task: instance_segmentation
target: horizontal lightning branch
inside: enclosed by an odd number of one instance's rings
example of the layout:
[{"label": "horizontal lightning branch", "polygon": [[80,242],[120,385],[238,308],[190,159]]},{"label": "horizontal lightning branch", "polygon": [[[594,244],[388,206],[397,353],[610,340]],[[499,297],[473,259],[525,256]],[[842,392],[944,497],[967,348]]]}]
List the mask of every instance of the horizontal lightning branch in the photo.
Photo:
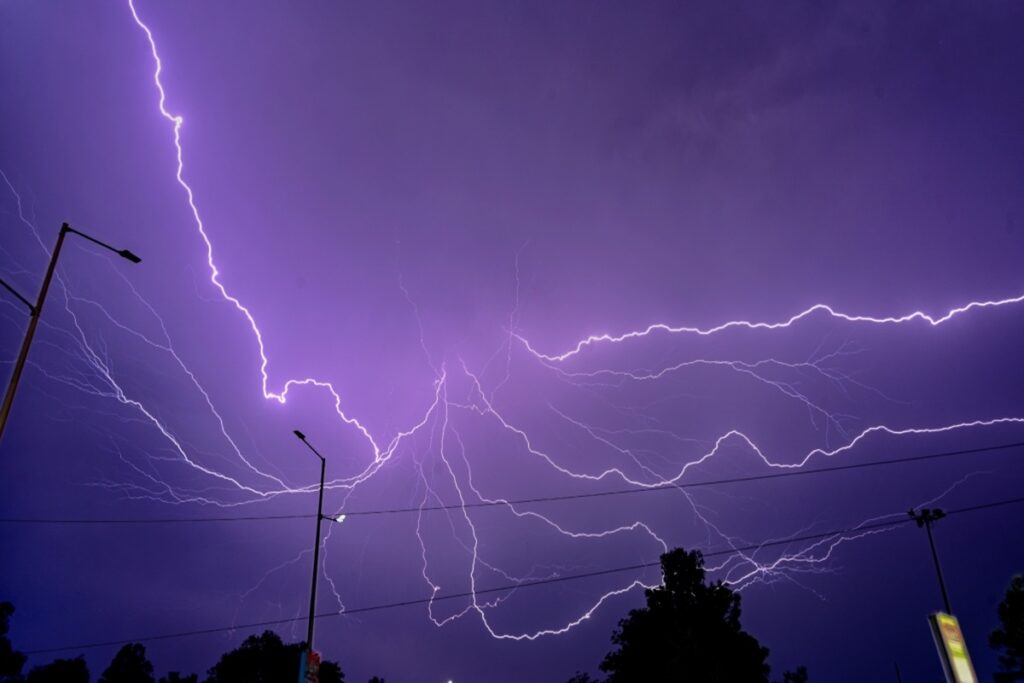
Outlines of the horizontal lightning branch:
[{"label": "horizontal lightning branch", "polygon": [[916,322],[923,322],[933,326],[938,326],[972,310],[1007,306],[1024,302],[1024,294],[1000,299],[975,301],[950,309],[943,315],[935,316],[919,311],[897,316],[876,316],[845,313],[823,303],[816,304],[782,321],[770,322],[756,322],[745,320],[735,320],[704,328],[693,326],[674,326],[663,323],[655,323],[641,330],[636,330],[617,335],[606,334],[592,335],[580,340],[570,349],[559,354],[546,354],[533,347],[527,339],[517,334],[516,338],[535,356],[546,361],[559,362],[568,360],[591,346],[604,343],[616,344],[626,341],[646,337],[655,333],[686,334],[708,336],[733,329],[760,330],[775,330],[788,328],[817,313],[848,322],[881,325],[889,325]]}]

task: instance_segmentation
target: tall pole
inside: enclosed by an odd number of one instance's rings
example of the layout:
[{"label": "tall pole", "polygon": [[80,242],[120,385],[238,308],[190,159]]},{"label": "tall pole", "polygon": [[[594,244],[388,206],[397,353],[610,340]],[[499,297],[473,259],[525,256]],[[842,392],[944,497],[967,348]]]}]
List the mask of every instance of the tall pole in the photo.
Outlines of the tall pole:
[{"label": "tall pole", "polygon": [[945,513],[940,509],[933,509],[923,508],[919,514],[913,510],[909,511],[909,515],[917,524],[919,528],[923,526],[926,530],[943,600],[946,614],[952,614],[949,598],[936,549],[934,542],[932,531],[932,524],[937,521],[945,517]]},{"label": "tall pole", "polygon": [[63,223],[58,238],[50,259],[36,303],[31,309],[30,319],[27,330],[6,391],[0,411],[0,440],[2,438],[10,412],[18,384],[28,357],[29,350],[38,324],[42,308],[55,271],[58,258],[66,236],[70,229],[67,223]]},{"label": "tall pole", "polygon": [[309,650],[313,651],[313,639],[317,581],[319,564],[318,560],[319,556],[324,481],[325,467],[325,460],[321,457],[321,469],[318,506],[316,525],[316,531],[313,566],[309,613],[307,633],[307,641]]},{"label": "tall pole", "polygon": [[944,603],[946,614],[952,614],[949,598],[933,538],[932,529],[932,522],[935,520],[928,520],[925,526],[936,571]]},{"label": "tall pole", "polygon": [[11,409],[18,384],[24,369],[32,342],[65,238],[69,233],[73,233],[134,263],[139,263],[142,259],[127,249],[117,249],[109,244],[73,228],[67,223],[63,223],[60,229],[57,241],[51,256],[35,306],[5,282],[1,284],[30,308],[29,324],[0,409],[0,439],[2,439]]},{"label": "tall pole", "polygon": [[319,493],[318,507],[316,521],[316,535],[315,540],[311,590],[307,632],[307,648],[311,653],[313,649],[314,624],[316,601],[316,590],[318,577],[321,524],[323,518],[322,511],[325,473],[325,459],[306,439],[305,434],[295,429],[294,434],[319,458],[321,463]]}]

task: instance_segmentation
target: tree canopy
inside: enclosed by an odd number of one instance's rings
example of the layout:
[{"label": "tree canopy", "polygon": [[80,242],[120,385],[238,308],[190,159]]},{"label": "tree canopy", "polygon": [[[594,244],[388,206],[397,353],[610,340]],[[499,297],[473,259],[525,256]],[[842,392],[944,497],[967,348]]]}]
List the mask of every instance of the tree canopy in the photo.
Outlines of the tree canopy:
[{"label": "tree canopy", "polygon": [[1012,579],[1003,599],[998,606],[998,614],[1001,626],[989,635],[989,644],[1000,653],[999,660],[1002,670],[997,676],[997,681],[1024,681],[1024,575],[1018,575]]},{"label": "tree canopy", "polygon": [[319,679],[320,683],[344,683],[344,675],[339,665],[335,662],[328,660],[323,660],[320,665],[319,672]]},{"label": "tree canopy", "polygon": [[[613,633],[612,641],[618,648],[606,656],[599,667],[608,675],[606,683],[643,680],[647,683],[698,681],[702,683],[768,683],[768,650],[740,627],[740,596],[720,581],[707,584],[701,553],[678,549],[662,555],[663,585],[645,592],[647,607],[632,610]],[[246,638],[239,647],[224,654],[208,672],[202,683],[276,683],[296,680],[305,643],[285,643],[278,634],[268,630]],[[90,676],[84,657],[56,660],[21,674],[27,657],[15,651],[7,635],[14,606],[0,601],[0,683],[89,683]],[[1009,668],[1022,666],[1024,650],[1021,618],[1024,613],[1024,579],[1016,576],[999,610],[1004,627],[992,634],[992,646],[1005,648],[1006,656],[1000,659]],[[117,652],[96,683],[157,683],[143,644],[129,642]],[[321,683],[344,683],[344,675],[337,662],[322,660],[318,675]],[[175,671],[159,678],[159,683],[200,683],[197,674],[183,675]],[[802,666],[794,673],[786,672],[783,683],[807,683],[807,672]],[[568,683],[600,683],[587,673],[577,673]],[[382,678],[374,676],[369,683],[384,683]],[[1024,680],[1017,676],[1001,680]]]},{"label": "tree canopy", "polygon": [[7,636],[9,628],[9,620],[14,612],[14,606],[9,602],[0,602],[0,683],[13,683],[21,680],[21,671],[26,659],[25,655],[15,651]]},{"label": "tree canopy", "polygon": [[[209,671],[205,683],[277,683],[281,681],[297,680],[300,653],[306,648],[303,643],[285,644],[276,633],[268,630],[257,636],[251,636],[244,641],[240,647],[225,654],[221,658]],[[321,664],[319,679],[321,683],[343,683],[344,678],[340,668],[336,663],[324,660]]]},{"label": "tree canopy", "polygon": [[79,656],[73,659],[58,659],[48,664],[32,668],[27,677],[27,683],[89,683],[90,675],[83,656]]},{"label": "tree canopy", "polygon": [[807,683],[808,677],[807,669],[801,665],[793,672],[784,672],[783,683]]},{"label": "tree canopy", "polygon": [[[613,633],[612,641],[618,648],[607,654],[599,667],[609,676],[604,683],[623,683],[641,681],[648,683],[735,683],[768,683],[770,670],[767,660],[769,650],[741,628],[741,597],[721,581],[707,584],[702,553],[677,549],[661,555],[663,585],[645,591],[647,607],[632,610]],[[783,683],[808,683],[806,667],[784,674]],[[578,672],[566,683],[601,683],[586,672]]]},{"label": "tree canopy", "polygon": [[[601,671],[608,675],[606,683],[644,681],[648,683],[697,681],[701,683],[768,682],[768,648],[762,647],[756,638],[743,630],[739,623],[740,597],[721,581],[707,585],[702,554],[677,549],[662,555],[663,585],[646,591],[647,606],[631,610],[611,636],[611,642],[618,647],[607,654],[601,664]],[[597,683],[589,674],[577,673],[568,683]]]},{"label": "tree canopy", "polygon": [[732,683],[736,681],[768,683],[770,668],[767,662],[768,650],[741,628],[741,597],[720,581],[706,585],[703,558],[699,551],[688,552],[677,549],[662,555],[663,585],[646,591],[647,608],[633,609],[612,636],[612,641],[619,648],[606,656],[600,667],[608,676],[607,683],[622,683],[628,681],[669,682]]},{"label": "tree canopy", "polygon": [[100,677],[99,683],[154,683],[153,666],[146,656],[144,645],[136,643],[131,643],[123,646],[116,654],[111,663]]}]

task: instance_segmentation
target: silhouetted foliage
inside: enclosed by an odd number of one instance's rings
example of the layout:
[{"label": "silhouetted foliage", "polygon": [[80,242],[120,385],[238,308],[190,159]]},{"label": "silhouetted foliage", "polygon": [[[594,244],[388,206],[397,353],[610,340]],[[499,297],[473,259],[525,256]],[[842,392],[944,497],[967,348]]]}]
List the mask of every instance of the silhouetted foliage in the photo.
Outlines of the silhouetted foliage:
[{"label": "silhouetted foliage", "polygon": [[1004,597],[997,609],[1001,626],[989,635],[989,644],[1000,653],[999,660],[1002,671],[996,675],[996,681],[1024,681],[1024,575],[1018,575],[1012,579]]},{"label": "silhouetted foliage", "polygon": [[740,622],[740,596],[719,581],[706,585],[701,552],[677,549],[661,556],[664,586],[646,590],[647,608],[633,609],[612,636],[612,641],[619,648],[606,656],[600,668],[609,675],[607,683],[644,681],[650,683],[666,682],[733,683],[768,683],[770,668],[767,663],[768,649],[761,646],[755,638],[742,630]]},{"label": "silhouetted foliage", "polygon": [[329,660],[325,660],[321,662],[319,670],[319,679],[320,683],[344,683],[344,676],[338,664]]},{"label": "silhouetted foliage", "polygon": [[[269,630],[260,635],[247,638],[240,647],[223,655],[217,664],[209,670],[205,683],[276,683],[298,679],[300,654],[304,649],[303,643],[285,644],[277,634]],[[343,673],[337,663],[325,660],[321,663],[319,679],[321,683],[344,683]]]},{"label": "silhouetted foliage", "polygon": [[244,641],[240,647],[223,655],[217,664],[209,670],[206,683],[272,683],[297,678],[300,653],[302,649],[300,644],[285,645],[277,634],[269,630],[258,636],[251,636]]},{"label": "silhouetted foliage", "polygon": [[131,643],[123,646],[114,657],[111,663],[101,676],[98,683],[154,683],[153,666],[146,656],[144,646],[137,643]]},{"label": "silhouetted foliage", "polygon": [[[259,635],[247,638],[240,647],[222,655],[217,664],[210,668],[204,683],[273,683],[298,681],[301,654],[305,649],[305,643],[285,644],[277,634],[268,630]],[[15,651],[8,637],[9,621],[15,610],[10,602],[0,602],[0,683],[89,683],[90,675],[83,655],[72,659],[58,659],[48,664],[32,668],[25,678],[21,674],[26,658],[24,654]],[[156,683],[152,663],[148,660],[143,644],[131,643],[121,647],[96,683]],[[319,669],[319,683],[344,683],[344,675],[338,663],[330,660],[322,660]],[[198,683],[198,676],[194,674],[183,675],[175,670],[159,678],[159,683]],[[382,678],[374,677],[370,683],[385,683]]]},{"label": "silhouetted foliage", "polygon": [[159,679],[159,683],[198,683],[198,678],[197,674],[192,674],[185,676],[181,675],[179,672],[173,671]]},{"label": "silhouetted foliage", "polygon": [[801,666],[796,669],[796,672],[785,672],[783,678],[783,683],[808,683],[808,675],[806,667]]},{"label": "silhouetted foliage", "polygon": [[567,683],[600,683],[597,680],[592,678],[589,674],[581,672],[577,672],[574,676],[567,681]]},{"label": "silhouetted foliage", "polygon": [[27,678],[27,683],[89,683],[89,672],[83,657],[79,656],[73,659],[58,659],[51,663],[31,669]]},{"label": "silhouetted foliage", "polygon": [[15,611],[13,605],[9,602],[0,602],[0,683],[15,683],[21,680],[21,671],[26,658],[23,654],[16,652],[7,636],[9,629],[9,620]]},{"label": "silhouetted foliage", "polygon": [[382,677],[375,676],[370,679],[369,683],[385,683],[385,681]]}]

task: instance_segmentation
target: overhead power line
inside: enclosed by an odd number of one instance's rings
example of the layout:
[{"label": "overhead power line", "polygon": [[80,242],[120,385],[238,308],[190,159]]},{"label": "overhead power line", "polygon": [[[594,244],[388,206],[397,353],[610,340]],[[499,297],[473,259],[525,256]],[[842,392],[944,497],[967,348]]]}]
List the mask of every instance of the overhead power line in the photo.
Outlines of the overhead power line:
[{"label": "overhead power line", "polygon": [[[510,592],[515,590],[647,569],[660,566],[660,560],[624,566],[522,582],[468,592],[463,592],[353,608],[338,612],[327,612],[315,615],[320,619],[372,612],[501,592]],[[307,617],[295,617],[226,626],[123,639],[27,650],[25,654],[31,655],[123,645],[129,643],[140,643],[227,632],[238,630],[276,626],[304,620]],[[705,558],[757,551],[766,548],[808,541],[827,539],[844,535],[907,525],[913,522],[901,514],[901,518],[824,532],[796,536],[784,539],[774,539],[739,547],[702,552]],[[972,505],[946,511],[946,515],[956,515],[1024,503],[1024,496]]]},{"label": "overhead power line", "polygon": [[[716,486],[856,470],[957,457],[974,454],[991,453],[1024,446],[1024,441],[973,448],[917,455],[891,459],[810,469],[797,469],[754,475],[614,490],[609,491],[534,497],[496,501],[482,501],[469,503],[369,510],[339,511],[347,517],[459,510],[465,508],[482,508],[566,501]],[[141,518],[42,518],[0,517],[0,524],[78,525],[83,524],[150,524],[201,523],[311,519],[316,517],[312,514],[284,514],[274,515]]]},{"label": "overhead power line", "polygon": [[197,517],[128,518],[32,518],[10,517],[0,518],[0,524],[79,525],[98,524],[123,525],[146,524],[199,523],[250,521],[265,521],[303,519],[315,519],[315,514],[266,515]]}]

